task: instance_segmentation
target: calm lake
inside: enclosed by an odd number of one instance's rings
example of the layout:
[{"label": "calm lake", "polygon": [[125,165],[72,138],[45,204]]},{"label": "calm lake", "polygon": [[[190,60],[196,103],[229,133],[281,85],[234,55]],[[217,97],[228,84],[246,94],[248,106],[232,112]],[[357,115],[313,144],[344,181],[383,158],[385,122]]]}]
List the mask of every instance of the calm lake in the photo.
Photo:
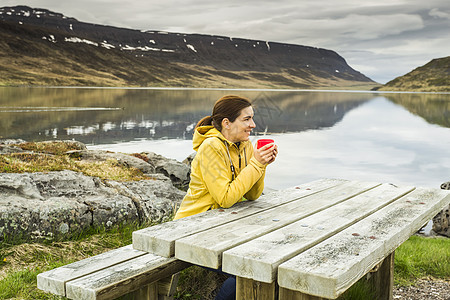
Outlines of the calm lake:
[{"label": "calm lake", "polygon": [[266,186],[276,189],[286,188],[321,178],[336,178],[372,181],[432,187],[438,187],[443,182],[450,180],[450,94],[385,93],[346,91],[236,90],[90,88],[44,88],[2,87],[0,91],[0,138],[23,139],[29,141],[74,139],[87,144],[88,148],[130,153],[148,151],[155,152],[181,161],[193,152],[191,142],[193,127],[200,118],[211,113],[214,102],[223,95],[234,94],[245,96],[254,102],[257,127],[250,139],[254,141],[264,135],[274,138],[279,147],[279,155],[275,163],[269,166],[266,178]]}]

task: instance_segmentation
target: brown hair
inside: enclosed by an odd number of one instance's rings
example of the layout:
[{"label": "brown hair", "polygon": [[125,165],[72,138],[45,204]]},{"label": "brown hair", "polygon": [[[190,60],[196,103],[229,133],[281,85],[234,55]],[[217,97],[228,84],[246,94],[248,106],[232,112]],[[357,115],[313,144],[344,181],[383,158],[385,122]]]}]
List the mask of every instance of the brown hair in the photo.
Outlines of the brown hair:
[{"label": "brown hair", "polygon": [[222,131],[222,120],[225,118],[229,119],[230,122],[234,122],[240,114],[242,109],[251,106],[251,102],[246,98],[238,96],[231,95],[227,95],[217,100],[214,106],[213,111],[211,116],[207,116],[201,119],[197,124],[195,128],[200,127],[198,126],[213,125],[217,130]]}]

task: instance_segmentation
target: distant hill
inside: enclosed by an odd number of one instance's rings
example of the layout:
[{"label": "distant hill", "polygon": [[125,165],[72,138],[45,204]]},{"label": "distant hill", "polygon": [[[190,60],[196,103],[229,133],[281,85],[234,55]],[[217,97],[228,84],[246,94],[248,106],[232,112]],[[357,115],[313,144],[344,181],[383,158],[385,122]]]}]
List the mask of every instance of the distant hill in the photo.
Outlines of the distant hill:
[{"label": "distant hill", "polygon": [[350,67],[343,58],[333,51],[325,49],[290,44],[207,35],[143,31],[85,23],[45,9],[31,8],[26,6],[0,7],[0,85],[140,86],[220,87],[251,88],[312,88],[376,86],[374,81]]},{"label": "distant hill", "polygon": [[434,59],[423,66],[417,68],[403,76],[398,77],[382,86],[377,90],[388,91],[410,91],[433,92],[450,92],[450,56]]}]

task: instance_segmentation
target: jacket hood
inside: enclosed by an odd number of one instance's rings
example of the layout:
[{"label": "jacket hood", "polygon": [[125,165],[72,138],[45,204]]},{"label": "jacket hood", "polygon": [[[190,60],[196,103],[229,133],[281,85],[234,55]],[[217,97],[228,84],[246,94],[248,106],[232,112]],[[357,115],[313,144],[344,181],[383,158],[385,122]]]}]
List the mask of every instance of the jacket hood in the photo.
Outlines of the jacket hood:
[{"label": "jacket hood", "polygon": [[193,137],[193,148],[196,152],[197,151],[201,144],[208,138],[213,137],[217,137],[222,140],[227,141],[220,131],[217,130],[214,126],[210,125],[208,126],[200,126],[196,128]]}]

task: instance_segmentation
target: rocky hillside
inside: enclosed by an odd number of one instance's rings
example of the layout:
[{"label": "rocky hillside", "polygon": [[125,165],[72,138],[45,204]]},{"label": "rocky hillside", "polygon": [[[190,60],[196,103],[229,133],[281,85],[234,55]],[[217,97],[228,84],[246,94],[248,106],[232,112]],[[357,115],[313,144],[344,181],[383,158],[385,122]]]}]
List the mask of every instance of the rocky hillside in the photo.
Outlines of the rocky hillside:
[{"label": "rocky hillside", "polygon": [[432,92],[450,92],[450,56],[434,59],[423,66],[417,68],[403,76],[398,77],[382,86],[379,90],[390,91],[409,91]]},{"label": "rocky hillside", "polygon": [[146,31],[142,31],[85,23],[45,9],[36,9],[24,6],[0,8],[0,85],[64,85],[87,86],[162,86],[274,88],[312,88],[366,86],[376,86],[375,82],[350,67],[342,57],[330,50],[304,46],[264,41],[240,39],[221,36]]}]

